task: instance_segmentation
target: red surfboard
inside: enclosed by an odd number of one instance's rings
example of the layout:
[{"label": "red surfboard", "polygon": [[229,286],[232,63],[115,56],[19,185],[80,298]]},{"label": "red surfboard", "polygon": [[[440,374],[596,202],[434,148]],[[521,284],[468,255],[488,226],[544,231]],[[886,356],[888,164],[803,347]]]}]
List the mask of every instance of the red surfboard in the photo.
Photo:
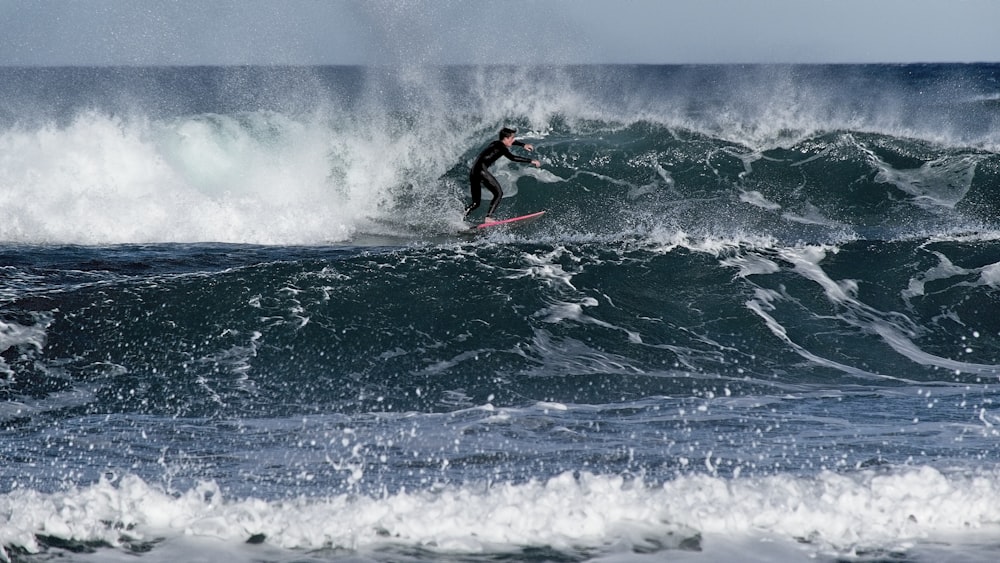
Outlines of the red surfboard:
[{"label": "red surfboard", "polygon": [[540,211],[534,213],[502,220],[487,222],[477,225],[475,229],[480,230],[505,225],[510,225],[516,223],[530,222],[540,217],[545,214],[545,211]]}]

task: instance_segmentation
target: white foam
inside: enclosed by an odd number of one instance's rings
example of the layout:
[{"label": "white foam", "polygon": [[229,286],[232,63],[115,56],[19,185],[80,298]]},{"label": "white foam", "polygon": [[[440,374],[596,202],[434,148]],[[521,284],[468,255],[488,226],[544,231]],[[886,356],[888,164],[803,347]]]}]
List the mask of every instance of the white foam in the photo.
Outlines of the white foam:
[{"label": "white foam", "polygon": [[440,205],[440,197],[451,197],[436,181],[453,163],[456,155],[443,151],[427,154],[425,147],[434,130],[395,130],[391,124],[373,124],[358,117],[333,124],[334,119],[320,113],[295,116],[266,112],[226,115],[204,114],[157,121],[142,117],[126,118],[91,112],[81,114],[67,124],[0,130],[0,242],[99,244],[161,242],[223,242],[277,244],[309,244],[347,239],[377,219],[396,216],[395,203],[402,185],[428,193],[427,205]]},{"label": "white foam", "polygon": [[1000,288],[1000,263],[996,263],[985,266],[980,269],[980,279],[982,283],[996,289],[996,288]]},{"label": "white foam", "polygon": [[786,212],[782,214],[782,217],[790,221],[807,225],[815,225],[845,230],[849,227],[843,223],[826,218],[814,205],[806,203],[804,213],[796,213]]},{"label": "white foam", "polygon": [[936,207],[953,208],[959,202],[963,200],[971,188],[977,166],[982,157],[977,155],[946,156],[925,163],[918,168],[901,170],[893,168],[870,152],[866,151],[879,171],[875,178],[876,182],[891,183],[904,192],[911,195],[915,204],[921,207],[932,209]]},{"label": "white foam", "polygon": [[[932,252],[938,259],[938,264],[925,272],[911,278],[908,288],[902,292],[902,296],[908,300],[925,295],[926,284],[931,282],[945,280],[952,278],[960,278],[956,285],[963,286],[973,286],[980,285],[995,288],[1000,287],[1000,263],[987,264],[979,268],[969,269],[960,267],[954,264],[943,254],[939,252]],[[978,274],[978,279],[974,282],[965,279],[974,274]],[[995,240],[991,235],[983,240]]]},{"label": "white foam", "polygon": [[561,323],[567,321],[584,324],[590,324],[625,333],[630,343],[642,343],[641,334],[598,319],[584,313],[585,308],[598,307],[601,303],[595,298],[588,295],[581,295],[572,282],[573,275],[583,269],[578,267],[576,272],[567,272],[559,261],[564,260],[575,266],[581,261],[564,246],[558,246],[552,251],[538,254],[534,253],[524,253],[523,258],[530,265],[523,271],[507,276],[513,278],[528,277],[538,280],[547,287],[556,289],[566,294],[566,299],[550,299],[548,305],[533,315],[548,323]]},{"label": "white foam", "polygon": [[781,209],[781,205],[770,201],[758,191],[741,191],[739,198],[741,201],[760,208],[773,211],[776,210]]},{"label": "white foam", "polygon": [[[884,312],[868,305],[858,298],[858,286],[855,280],[832,280],[820,265],[828,253],[840,252],[836,246],[804,246],[780,248],[778,253],[782,260],[790,264],[796,273],[820,286],[829,302],[842,312],[837,315],[837,319],[862,331],[876,335],[895,352],[917,364],[942,368],[965,373],[995,374],[998,366],[959,361],[925,352],[911,339],[920,331],[905,314],[893,311]],[[803,357],[813,362],[861,377],[898,379],[890,376],[875,374],[816,355],[793,341],[778,319],[771,313],[776,309],[775,303],[789,298],[774,291],[758,288],[753,299],[747,301],[746,306],[763,320],[772,333]],[[959,272],[942,256],[942,264],[927,274],[929,280],[949,276]],[[923,294],[922,280],[913,279],[903,295],[907,298]],[[728,264],[744,268],[739,261],[728,260]],[[770,273],[765,268],[751,271],[756,274]]]},{"label": "white foam", "polygon": [[769,248],[774,248],[777,243],[775,238],[768,235],[739,233],[727,234],[720,233],[707,236],[695,236],[689,233],[665,227],[654,227],[646,236],[650,249],[659,252],[671,252],[678,248],[684,248],[693,252],[703,253],[717,257],[731,254],[740,249]]},{"label": "white foam", "polygon": [[[50,312],[32,314],[36,323],[28,325],[15,322],[6,322],[0,319],[0,354],[14,347],[25,347],[40,351],[45,347],[47,340],[47,328],[53,321],[53,316]],[[0,356],[0,376],[13,381],[14,374],[4,359]]]},{"label": "white foam", "polygon": [[30,346],[38,350],[44,348],[47,339],[45,329],[52,321],[52,317],[50,313],[43,315],[37,315],[39,322],[31,325],[24,325],[14,322],[5,322],[0,319],[0,352],[3,352],[14,346]]},{"label": "white foam", "polygon": [[746,277],[751,275],[768,274],[772,274],[780,271],[779,265],[773,261],[761,256],[746,254],[725,259],[720,262],[722,266],[734,267],[739,270],[738,277]]},{"label": "white foam", "polygon": [[611,475],[563,474],[544,481],[437,486],[430,490],[401,492],[374,497],[354,494],[285,500],[227,499],[215,483],[206,482],[178,494],[170,494],[132,475],[54,493],[17,489],[0,497],[0,540],[6,548],[16,547],[34,554],[42,549],[36,533],[81,541],[103,541],[119,547],[162,539],[169,545],[197,538],[218,540],[236,554],[248,549],[242,544],[253,535],[263,534],[270,547],[295,550],[330,548],[366,551],[406,546],[453,554],[514,553],[526,547],[546,547],[570,553],[616,553],[702,546],[709,553],[725,553],[727,546],[766,540],[808,556],[848,555],[865,550],[915,551],[942,541],[959,544],[972,533],[1000,533],[1000,473],[949,474],[924,466],[890,471],[864,471],[848,474],[825,472],[810,477],[786,475],[730,479],[709,475],[683,476],[658,484]]}]

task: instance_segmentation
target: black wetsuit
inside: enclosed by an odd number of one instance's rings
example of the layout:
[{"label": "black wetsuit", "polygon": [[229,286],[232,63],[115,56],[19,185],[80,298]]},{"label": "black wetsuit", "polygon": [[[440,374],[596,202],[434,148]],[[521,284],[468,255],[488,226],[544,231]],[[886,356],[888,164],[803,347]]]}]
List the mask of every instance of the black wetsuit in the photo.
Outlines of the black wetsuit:
[{"label": "black wetsuit", "polygon": [[[478,156],[470,172],[470,183],[472,202],[465,210],[465,217],[480,206],[481,196],[481,187],[484,183],[493,196],[493,199],[486,216],[492,216],[499,205],[503,195],[501,187],[493,175],[488,171],[489,167],[501,157],[505,157],[515,162],[526,163],[533,162],[530,158],[515,155],[499,140],[494,140]],[[516,140],[512,144],[518,146],[524,146],[523,142]]]}]

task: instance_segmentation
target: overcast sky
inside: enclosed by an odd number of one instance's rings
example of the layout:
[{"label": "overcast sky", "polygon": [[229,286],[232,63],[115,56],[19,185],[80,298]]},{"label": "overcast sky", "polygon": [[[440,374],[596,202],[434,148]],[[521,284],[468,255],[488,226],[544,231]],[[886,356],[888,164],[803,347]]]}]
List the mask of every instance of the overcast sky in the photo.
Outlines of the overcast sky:
[{"label": "overcast sky", "polygon": [[595,63],[757,63],[1000,62],[1000,0],[239,0],[0,0],[0,65],[378,64]]}]

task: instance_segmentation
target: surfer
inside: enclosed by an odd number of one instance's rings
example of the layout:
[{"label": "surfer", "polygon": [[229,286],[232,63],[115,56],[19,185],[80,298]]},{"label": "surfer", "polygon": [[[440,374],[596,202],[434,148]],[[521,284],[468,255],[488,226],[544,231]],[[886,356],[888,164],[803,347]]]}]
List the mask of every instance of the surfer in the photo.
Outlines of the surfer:
[{"label": "surfer", "polygon": [[502,156],[515,162],[530,163],[540,168],[540,161],[516,155],[510,152],[511,145],[523,147],[529,152],[533,150],[533,146],[514,139],[516,130],[505,127],[500,130],[497,140],[490,143],[479,155],[475,161],[470,172],[470,183],[472,202],[465,208],[464,217],[468,218],[469,214],[480,206],[482,184],[491,192],[493,198],[484,221],[492,223],[494,213],[498,207],[503,196],[503,192],[500,185],[494,176],[487,169]]}]

